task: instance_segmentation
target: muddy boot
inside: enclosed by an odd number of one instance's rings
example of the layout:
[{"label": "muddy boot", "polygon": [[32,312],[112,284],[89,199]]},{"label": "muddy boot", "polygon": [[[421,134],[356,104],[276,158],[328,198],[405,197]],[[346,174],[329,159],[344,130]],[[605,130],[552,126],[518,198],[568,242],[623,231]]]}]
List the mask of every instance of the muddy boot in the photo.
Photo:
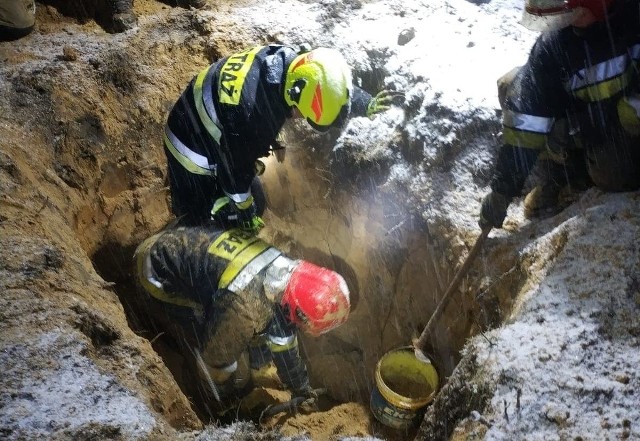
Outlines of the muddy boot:
[{"label": "muddy boot", "polygon": [[539,185],[536,185],[526,196],[524,200],[524,213],[525,217],[530,219],[535,218],[543,218],[551,216],[558,213],[561,209],[559,197],[562,187],[553,182],[546,182]]},{"label": "muddy boot", "polygon": [[35,23],[35,2],[32,0],[5,0],[0,3],[0,41],[10,41],[18,39],[27,35],[34,29]]},{"label": "muddy boot", "polygon": [[112,13],[113,31],[119,33],[129,30],[137,26],[137,18],[133,11],[133,0],[109,0],[110,6]]},{"label": "muddy boot", "polygon": [[568,150],[563,164],[550,159],[539,161],[541,171],[537,185],[528,193],[524,200],[524,215],[528,218],[539,218],[555,215],[576,201],[581,193],[593,185],[587,172],[584,154],[583,150]]},{"label": "muddy boot", "polygon": [[186,8],[193,8],[198,9],[202,8],[207,4],[207,0],[177,0],[177,2],[178,6]]}]

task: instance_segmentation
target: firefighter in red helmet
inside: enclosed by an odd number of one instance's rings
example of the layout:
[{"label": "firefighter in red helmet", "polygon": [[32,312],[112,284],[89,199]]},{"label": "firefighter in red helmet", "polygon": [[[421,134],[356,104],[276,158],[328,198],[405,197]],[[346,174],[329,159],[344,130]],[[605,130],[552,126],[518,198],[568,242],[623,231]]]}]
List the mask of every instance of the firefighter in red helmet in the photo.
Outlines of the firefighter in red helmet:
[{"label": "firefighter in red helmet", "polygon": [[513,70],[498,81],[500,102],[503,110],[503,145],[499,150],[490,192],[483,200],[480,216],[480,226],[502,227],[510,201],[520,196],[526,181],[531,189],[524,199],[524,215],[530,218],[553,215],[570,203],[578,191],[594,185],[606,191],[632,191],[640,188],[640,9],[637,0],[525,0],[523,24],[530,28],[543,31],[536,41],[524,66]]},{"label": "firefighter in red helmet", "polygon": [[[349,291],[344,280],[338,273],[303,260],[292,259],[247,231],[239,229],[225,230],[203,227],[179,227],[167,229],[145,240],[135,252],[136,271],[145,312],[150,314],[159,331],[169,333],[181,346],[181,352],[190,361],[190,367],[198,373],[201,397],[205,399],[209,408],[222,412],[251,390],[251,373],[272,360],[281,381],[296,397],[314,397],[314,390],[310,385],[306,366],[299,353],[296,333],[298,329],[316,337],[338,327],[347,320],[350,309]],[[242,361],[248,357],[250,370]]]}]

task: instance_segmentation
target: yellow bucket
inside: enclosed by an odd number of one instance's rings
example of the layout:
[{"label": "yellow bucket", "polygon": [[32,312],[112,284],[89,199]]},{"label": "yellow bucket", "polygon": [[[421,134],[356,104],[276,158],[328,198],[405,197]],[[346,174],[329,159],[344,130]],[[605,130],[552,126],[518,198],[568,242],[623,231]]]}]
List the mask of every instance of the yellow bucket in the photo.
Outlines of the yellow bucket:
[{"label": "yellow bucket", "polygon": [[389,352],[382,357],[377,364],[375,374],[375,387],[371,395],[370,407],[376,419],[387,426],[397,429],[409,429],[414,425],[421,414],[421,410],[434,400],[439,387],[439,376],[433,364],[416,358],[413,347],[402,347]]}]

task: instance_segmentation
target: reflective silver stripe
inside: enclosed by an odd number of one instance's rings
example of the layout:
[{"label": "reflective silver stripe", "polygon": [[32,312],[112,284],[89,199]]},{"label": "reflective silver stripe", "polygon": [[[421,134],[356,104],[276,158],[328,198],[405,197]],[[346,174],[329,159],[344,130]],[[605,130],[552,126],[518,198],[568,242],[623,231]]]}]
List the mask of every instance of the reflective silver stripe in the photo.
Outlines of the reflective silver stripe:
[{"label": "reflective silver stripe", "polygon": [[156,287],[163,290],[163,285],[157,278],[152,264],[150,255],[147,249],[146,250],[142,269],[143,277]]},{"label": "reflective silver stripe", "polygon": [[[210,175],[215,176],[216,172],[216,164],[209,164],[207,157],[199,154],[190,149],[177,138],[170,129],[168,125],[165,128],[165,133],[175,150],[170,149],[172,153],[180,163],[193,173],[204,175]],[[193,165],[193,167],[189,167],[188,165]],[[176,156],[177,154],[181,156]]]},{"label": "reflective silver stripe", "polygon": [[214,367],[214,369],[230,374],[236,371],[238,367],[238,363],[239,362],[235,361],[234,362],[227,365],[223,367]]},{"label": "reflective silver stripe", "polygon": [[[195,105],[196,109],[201,121],[212,138],[214,139],[216,143],[220,144],[222,136],[220,125],[217,119],[217,117],[211,96],[212,90],[206,91],[207,87],[204,80],[208,77],[210,78],[215,69],[215,65],[213,65],[198,74],[194,83],[193,89]],[[205,93],[209,93],[209,105],[207,105],[204,95]],[[209,80],[208,86],[211,85]]]},{"label": "reflective silver stripe", "polygon": [[569,90],[575,91],[591,85],[595,85],[609,79],[622,75],[627,69],[631,61],[629,54],[624,54],[614,58],[580,70],[573,75],[569,82]]},{"label": "reflective silver stripe", "polygon": [[640,61],[640,43],[638,44],[636,44],[630,48],[629,49],[629,53],[632,59],[636,61]]},{"label": "reflective silver stripe", "polygon": [[273,344],[279,346],[286,346],[291,345],[294,341],[296,337],[295,333],[291,336],[285,337],[281,337],[269,335],[267,337],[268,341]]},{"label": "reflective silver stripe", "polygon": [[247,192],[243,193],[237,193],[233,194],[224,192],[234,203],[239,204],[246,201],[251,197],[251,195],[250,188]]},{"label": "reflective silver stripe", "polygon": [[524,114],[507,110],[505,110],[503,114],[503,122],[505,126],[519,130],[544,134],[549,134],[554,122],[554,118],[543,117]]},{"label": "reflective silver stripe", "polygon": [[263,252],[246,265],[237,275],[227,288],[231,291],[236,293],[241,292],[246,288],[256,275],[258,273],[268,265],[272,263],[281,253],[280,251],[272,247],[270,247]]},{"label": "reflective silver stripe", "polygon": [[632,96],[630,96],[626,98],[627,103],[630,105],[635,109],[636,114],[640,119],[640,96],[636,95]]}]

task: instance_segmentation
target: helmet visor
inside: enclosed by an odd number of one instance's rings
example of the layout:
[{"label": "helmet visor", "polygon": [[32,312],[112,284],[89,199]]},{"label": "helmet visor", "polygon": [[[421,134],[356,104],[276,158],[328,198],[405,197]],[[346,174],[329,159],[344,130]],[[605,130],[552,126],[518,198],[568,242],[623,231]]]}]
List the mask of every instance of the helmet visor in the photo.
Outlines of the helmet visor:
[{"label": "helmet visor", "polygon": [[579,14],[578,10],[573,8],[569,8],[564,0],[527,0],[525,4],[525,8],[521,22],[523,26],[530,30],[543,32],[561,29],[571,25]]}]

